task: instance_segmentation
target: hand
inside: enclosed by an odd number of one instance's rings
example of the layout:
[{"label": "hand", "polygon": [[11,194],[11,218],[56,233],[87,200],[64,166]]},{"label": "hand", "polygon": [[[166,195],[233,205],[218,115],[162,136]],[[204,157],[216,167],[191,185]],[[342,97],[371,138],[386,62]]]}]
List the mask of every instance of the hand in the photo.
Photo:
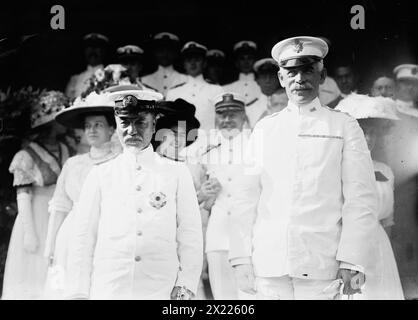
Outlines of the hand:
[{"label": "hand", "polygon": [[244,264],[240,265],[234,266],[234,271],[238,286],[239,289],[247,293],[252,294],[256,294],[255,285],[255,277],[253,269],[253,266],[250,264]]},{"label": "hand", "polygon": [[35,253],[38,248],[39,244],[38,239],[34,231],[30,232],[28,232],[24,234],[24,240],[23,238],[24,244],[23,242],[24,248],[25,250],[30,253]]},{"label": "hand", "polygon": [[[171,300],[191,300],[194,295],[191,291],[184,287],[183,288],[179,286],[175,286],[172,291],[171,294]],[[179,296],[180,293],[180,298]],[[181,292],[182,291],[184,292]]]},{"label": "hand", "polygon": [[337,279],[342,279],[344,283],[344,285],[343,294],[348,295],[352,295],[356,293],[361,293],[361,287],[364,285],[365,281],[365,276],[364,274],[360,272],[347,269],[339,269],[338,273],[337,274]]},{"label": "hand", "polygon": [[203,197],[206,199],[213,197],[216,197],[221,189],[222,188],[220,183],[219,182],[215,177],[204,182],[201,187],[200,191]]}]

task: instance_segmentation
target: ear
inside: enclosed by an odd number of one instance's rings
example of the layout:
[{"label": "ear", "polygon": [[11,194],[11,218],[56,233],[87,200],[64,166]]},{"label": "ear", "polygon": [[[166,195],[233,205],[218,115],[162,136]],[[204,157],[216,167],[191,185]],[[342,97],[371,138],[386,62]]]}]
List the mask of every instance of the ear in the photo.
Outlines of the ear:
[{"label": "ear", "polygon": [[325,67],[324,67],[322,71],[321,70],[320,80],[320,84],[323,84],[324,83],[327,76],[327,71]]},{"label": "ear", "polygon": [[278,78],[281,86],[282,87],[284,88],[285,86],[283,80],[283,76],[280,71],[280,69],[277,73]]}]

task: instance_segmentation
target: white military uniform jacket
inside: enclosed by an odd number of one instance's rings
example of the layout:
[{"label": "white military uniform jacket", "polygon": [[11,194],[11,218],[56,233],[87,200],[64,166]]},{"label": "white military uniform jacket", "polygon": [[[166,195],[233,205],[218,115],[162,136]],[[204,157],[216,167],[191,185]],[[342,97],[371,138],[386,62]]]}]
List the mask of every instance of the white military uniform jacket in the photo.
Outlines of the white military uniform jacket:
[{"label": "white military uniform jacket", "polygon": [[93,168],[86,179],[80,196],[73,237],[70,242],[68,261],[68,276],[67,297],[88,297],[92,299],[170,299],[170,294],[174,286],[185,286],[195,294],[201,272],[203,246],[200,214],[192,179],[187,167],[183,164],[160,157],[150,146],[142,151],[136,153],[127,149],[115,159]]},{"label": "white military uniform jacket", "polygon": [[241,183],[245,180],[243,161],[246,148],[249,136],[246,131],[244,131],[232,139],[227,139],[219,132],[216,138],[208,148],[208,152],[202,155],[201,160],[204,170],[209,178],[216,178],[220,183],[222,187],[211,209],[206,235],[206,245],[205,252],[221,250],[229,250],[229,232],[230,228],[229,221],[229,217],[234,206],[233,199]]},{"label": "white military uniform jacket", "polygon": [[285,275],[308,279],[335,279],[340,264],[362,266],[367,273],[367,268],[373,261],[373,244],[378,224],[375,214],[377,207],[377,197],[374,173],[371,157],[363,133],[356,120],[346,114],[321,106],[319,99],[314,99],[311,103],[299,107],[290,102],[285,109],[261,120],[255,127],[248,145],[249,152],[246,162],[255,161],[256,165],[246,166],[245,173],[253,175],[252,183],[243,184],[237,193],[238,197],[234,199],[234,209],[231,217],[232,221],[230,249],[230,258],[233,265],[251,256],[256,276],[264,277],[277,277]]},{"label": "white military uniform jacket", "polygon": [[79,74],[73,75],[70,79],[67,85],[65,94],[71,99],[78,97],[82,93],[88,88],[89,84],[89,80],[93,75],[95,71],[101,68],[103,68],[103,65],[97,65],[99,66],[91,67],[93,66],[88,66],[86,70]]},{"label": "white military uniform jacket", "polygon": [[171,87],[176,86],[187,81],[187,75],[180,73],[173,68],[173,66],[164,67],[159,65],[158,68],[154,73],[142,77],[141,82],[146,85],[156,90],[166,96],[167,92]]},{"label": "white military uniform jacket", "polygon": [[261,93],[261,90],[255,79],[254,73],[245,74],[240,72],[238,80],[231,83],[223,86],[225,92],[233,92],[242,95],[245,99],[246,105],[258,98]]},{"label": "white military uniform jacket", "polygon": [[169,90],[166,97],[166,100],[173,101],[179,97],[196,106],[196,117],[200,123],[200,129],[204,130],[207,132],[211,129],[215,129],[215,110],[212,99],[217,95],[222,93],[223,91],[221,86],[210,84],[204,80],[203,75],[200,75],[196,77],[187,76],[187,81],[180,85]]}]

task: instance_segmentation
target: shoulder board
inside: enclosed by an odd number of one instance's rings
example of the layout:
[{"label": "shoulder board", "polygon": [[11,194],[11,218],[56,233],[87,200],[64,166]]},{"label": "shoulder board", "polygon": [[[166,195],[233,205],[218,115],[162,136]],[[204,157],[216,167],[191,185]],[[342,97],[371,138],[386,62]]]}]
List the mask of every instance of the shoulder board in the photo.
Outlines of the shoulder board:
[{"label": "shoulder board", "polygon": [[327,106],[325,106],[323,107],[330,111],[336,112],[340,112],[342,111],[331,108]]},{"label": "shoulder board", "polygon": [[188,82],[183,82],[181,83],[176,85],[169,88],[170,89],[172,89],[180,87],[186,84]]},{"label": "shoulder board", "polygon": [[216,145],[211,145],[207,146],[206,150],[200,155],[202,155],[206,154],[212,150],[218,148],[220,145],[221,147],[221,142],[220,142]]},{"label": "shoulder board", "polygon": [[246,102],[246,107],[247,107],[253,104],[257,101],[258,101],[258,98],[256,98],[251,101],[247,103]]},{"label": "shoulder board", "polygon": [[155,91],[157,92],[159,91],[155,88],[142,82],[141,83],[142,85],[147,88]]},{"label": "shoulder board", "polygon": [[159,156],[173,161],[180,162],[185,162],[185,159],[181,159],[170,157],[166,155],[160,154],[158,154]]},{"label": "shoulder board", "polygon": [[115,159],[120,153],[116,153],[116,152],[114,153],[107,158],[101,160],[94,163],[92,164],[95,166],[97,166],[108,162]]}]

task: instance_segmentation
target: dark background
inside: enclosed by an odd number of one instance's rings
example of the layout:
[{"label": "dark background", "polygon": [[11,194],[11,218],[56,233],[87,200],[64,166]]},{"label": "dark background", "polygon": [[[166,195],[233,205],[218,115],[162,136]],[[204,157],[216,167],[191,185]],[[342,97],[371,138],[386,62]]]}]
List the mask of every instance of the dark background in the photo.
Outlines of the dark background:
[{"label": "dark background", "polygon": [[[0,39],[8,37],[7,44],[0,42],[0,54],[3,46],[18,47],[18,50],[0,59],[0,88],[13,87],[30,84],[36,87],[63,90],[70,76],[85,69],[82,52],[82,35],[91,32],[100,32],[110,37],[112,54],[119,45],[136,44],[147,50],[153,33],[168,31],[178,34],[182,44],[193,39],[209,47],[223,49],[231,60],[232,45],[237,41],[245,39],[257,41],[260,49],[259,58],[268,57],[272,46],[278,41],[291,36],[302,35],[325,36],[333,42],[325,62],[330,74],[335,63],[352,59],[363,81],[361,85],[365,86],[376,71],[391,72],[394,66],[401,63],[417,63],[417,45],[416,32],[418,25],[413,1],[376,1],[371,0],[339,1],[316,0],[282,1],[247,0],[239,1],[163,1],[159,0],[115,1],[58,1],[12,1],[0,9]],[[50,29],[51,6],[59,3],[65,7],[65,30],[54,30]],[[365,30],[354,30],[349,26],[352,15],[349,8],[360,3],[365,9]],[[237,73],[231,61],[227,68],[227,80],[233,80]],[[151,58],[147,56],[146,73],[153,71],[155,66]],[[34,35],[22,43],[24,35]],[[116,62],[111,54],[106,62]]]}]

